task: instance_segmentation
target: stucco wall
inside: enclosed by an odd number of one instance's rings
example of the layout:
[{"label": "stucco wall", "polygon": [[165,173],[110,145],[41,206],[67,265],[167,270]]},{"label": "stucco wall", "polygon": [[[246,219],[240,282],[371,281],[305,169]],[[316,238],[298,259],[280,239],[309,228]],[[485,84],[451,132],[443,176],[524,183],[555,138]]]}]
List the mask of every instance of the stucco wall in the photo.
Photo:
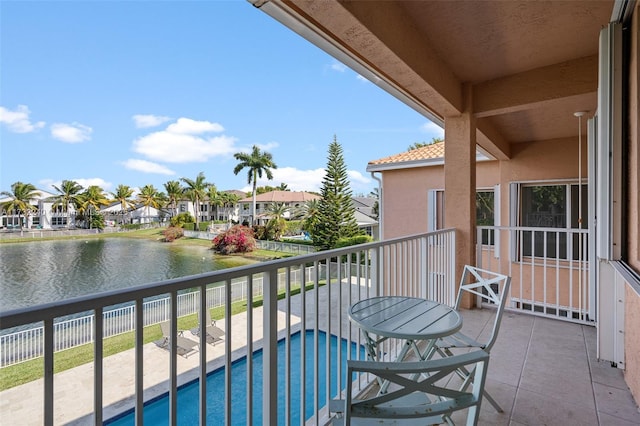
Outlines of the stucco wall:
[{"label": "stucco wall", "polygon": [[[629,178],[628,229],[629,233],[628,244],[628,262],[636,271],[640,272],[640,174],[640,148],[639,144],[640,128],[639,117],[640,83],[639,68],[640,48],[640,2],[636,6],[631,29],[630,79],[629,86],[630,97],[629,102],[630,125],[629,132]],[[625,379],[637,403],[640,403],[640,326],[640,295],[628,284],[625,293],[625,371]]]},{"label": "stucco wall", "polygon": [[637,326],[640,324],[640,296],[627,284],[625,295],[625,343],[625,380],[631,391],[636,402],[640,404],[640,327]]},{"label": "stucco wall", "polygon": [[[444,177],[444,165],[427,167],[387,171],[383,173],[383,205],[384,237],[385,239],[427,232],[427,192],[432,189],[441,190],[445,188]],[[476,184],[478,188],[490,188],[499,182],[499,171],[500,163],[496,161],[478,162],[476,168]]]},{"label": "stucco wall", "polygon": [[[507,161],[497,161],[479,162],[476,166],[476,184],[478,188],[489,188],[496,184],[501,183],[501,209],[502,225],[508,225],[509,211],[509,183],[515,181],[530,181],[560,179],[578,179],[578,145],[577,138],[564,139],[516,144],[512,146],[512,158]],[[383,206],[384,238],[391,238],[415,234],[427,231],[427,192],[431,189],[445,189],[443,165],[411,169],[392,170],[383,172]],[[583,140],[583,177],[586,183],[587,172],[586,168],[587,160],[586,136]],[[576,117],[570,116],[567,120],[576,120],[576,126],[578,125]]]}]

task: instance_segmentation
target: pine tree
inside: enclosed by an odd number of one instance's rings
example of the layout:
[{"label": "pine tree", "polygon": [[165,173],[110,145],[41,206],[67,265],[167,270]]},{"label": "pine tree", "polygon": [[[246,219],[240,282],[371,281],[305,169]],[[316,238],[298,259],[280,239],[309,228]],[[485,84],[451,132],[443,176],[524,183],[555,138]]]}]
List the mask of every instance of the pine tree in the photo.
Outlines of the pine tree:
[{"label": "pine tree", "polygon": [[318,216],[312,231],[312,237],[314,244],[322,249],[331,249],[336,247],[337,241],[341,238],[346,238],[361,234],[355,219],[355,209],[351,199],[352,194],[349,184],[346,166],[343,157],[343,151],[334,134],[334,140],[329,146],[327,165],[321,188],[321,194],[322,198],[319,203]]}]

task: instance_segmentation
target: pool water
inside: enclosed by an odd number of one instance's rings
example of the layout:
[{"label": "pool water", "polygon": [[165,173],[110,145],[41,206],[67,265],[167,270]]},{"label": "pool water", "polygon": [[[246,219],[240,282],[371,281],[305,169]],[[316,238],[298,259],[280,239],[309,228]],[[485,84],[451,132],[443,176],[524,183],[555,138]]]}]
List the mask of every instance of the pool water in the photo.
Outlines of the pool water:
[{"label": "pool water", "polygon": [[[232,424],[246,424],[247,419],[246,398],[246,384],[247,361],[245,356],[232,363]],[[207,375],[207,424],[212,425],[224,424],[224,380],[225,368],[221,367]],[[291,335],[291,361],[290,414],[291,424],[300,424],[301,370],[300,372],[301,332]],[[191,425],[198,424],[199,402],[199,379],[179,387],[177,399],[178,425]],[[310,418],[314,412],[314,396],[312,391],[314,382],[314,331],[308,329],[305,333],[306,367],[306,401],[305,420]],[[262,350],[253,353],[253,424],[262,424]],[[168,425],[169,408],[168,393],[144,404],[144,424],[159,425]],[[284,425],[285,395],[284,389],[285,357],[285,343],[282,339],[278,344],[278,418],[280,423]],[[319,371],[318,375],[319,391],[319,403],[324,405],[327,375],[325,362],[327,341],[325,332],[319,332]],[[337,396],[338,340],[336,336],[330,335],[331,353],[331,398]],[[134,413],[132,409],[104,423],[117,426],[135,424]],[[342,360],[341,383],[345,385],[347,350],[347,340],[341,339]],[[357,358],[358,346],[352,342],[350,349],[352,358]],[[360,346],[360,358],[364,358],[364,349]]]}]

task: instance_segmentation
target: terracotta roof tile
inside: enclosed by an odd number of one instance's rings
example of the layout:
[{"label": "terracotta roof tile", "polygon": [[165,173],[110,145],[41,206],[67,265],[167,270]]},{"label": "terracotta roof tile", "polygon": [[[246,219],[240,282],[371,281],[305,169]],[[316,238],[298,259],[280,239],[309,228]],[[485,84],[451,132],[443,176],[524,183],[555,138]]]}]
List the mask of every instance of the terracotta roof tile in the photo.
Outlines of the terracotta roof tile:
[{"label": "terracotta roof tile", "polygon": [[402,153],[371,161],[367,164],[372,165],[377,165],[399,163],[440,158],[444,158],[444,142],[438,142],[420,148],[407,151]]},{"label": "terracotta roof tile", "polygon": [[[320,199],[321,197],[315,194],[299,191],[301,192],[289,191],[273,191],[265,193],[256,195],[256,201],[259,202],[305,202],[314,199]],[[252,197],[247,197],[239,201],[242,202],[252,202]]]}]

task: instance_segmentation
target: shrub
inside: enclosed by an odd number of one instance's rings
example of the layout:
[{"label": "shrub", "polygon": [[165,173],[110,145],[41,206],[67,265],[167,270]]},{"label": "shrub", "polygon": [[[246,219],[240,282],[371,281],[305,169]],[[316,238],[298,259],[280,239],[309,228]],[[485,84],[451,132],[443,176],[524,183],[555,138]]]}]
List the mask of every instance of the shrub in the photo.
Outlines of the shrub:
[{"label": "shrub", "polygon": [[183,227],[185,223],[194,222],[195,220],[192,215],[188,212],[183,212],[171,218],[170,222],[171,226],[182,227]]},{"label": "shrub", "polygon": [[356,235],[356,236],[345,238],[340,238],[336,243],[336,248],[341,248],[350,246],[354,245],[367,243],[373,241],[372,237],[367,235]]},{"label": "shrub", "polygon": [[252,229],[241,225],[237,225],[218,235],[212,240],[213,248],[215,251],[223,254],[242,253],[250,252],[254,250],[256,246],[254,235]]},{"label": "shrub", "polygon": [[163,233],[165,238],[165,242],[171,242],[175,240],[184,236],[184,230],[180,227],[175,226],[171,226],[167,228],[163,231]]}]

